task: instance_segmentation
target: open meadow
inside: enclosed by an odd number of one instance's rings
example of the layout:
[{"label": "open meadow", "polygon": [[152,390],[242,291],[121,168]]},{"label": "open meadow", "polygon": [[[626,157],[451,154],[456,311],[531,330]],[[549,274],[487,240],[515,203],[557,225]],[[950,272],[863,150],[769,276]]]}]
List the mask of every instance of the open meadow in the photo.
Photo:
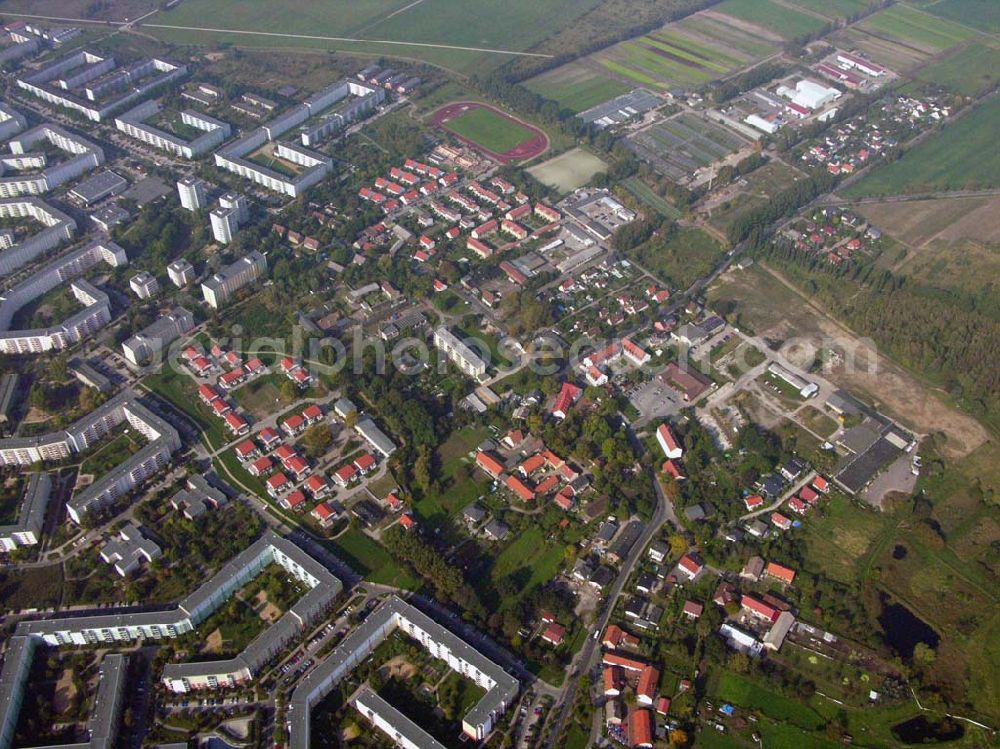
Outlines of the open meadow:
[{"label": "open meadow", "polygon": [[983,31],[996,33],[1000,31],[1000,5],[994,0],[938,0],[925,6],[926,11],[942,18],[960,23]]},{"label": "open meadow", "polygon": [[896,4],[866,18],[860,23],[859,27],[907,44],[914,46],[931,53],[947,49],[975,35],[973,29],[931,15],[906,5]]},{"label": "open meadow", "polygon": [[977,43],[970,43],[923,67],[916,73],[915,79],[920,82],[939,85],[964,96],[977,96],[995,87],[1000,81],[1000,49]]}]

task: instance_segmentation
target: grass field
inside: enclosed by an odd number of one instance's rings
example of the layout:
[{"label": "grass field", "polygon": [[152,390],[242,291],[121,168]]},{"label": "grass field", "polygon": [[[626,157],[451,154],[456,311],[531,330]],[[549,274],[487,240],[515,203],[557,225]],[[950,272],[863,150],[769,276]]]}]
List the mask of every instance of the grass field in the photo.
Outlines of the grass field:
[{"label": "grass field", "polygon": [[996,33],[1000,31],[1000,4],[993,0],[939,0],[928,5],[923,8],[928,12],[945,19],[963,24],[984,31]]},{"label": "grass field", "polygon": [[471,427],[452,434],[436,451],[436,459],[440,465],[441,491],[420,497],[413,505],[422,520],[434,527],[442,526],[448,518],[452,518],[477,498],[489,490],[489,482],[483,473],[472,466],[466,455],[490,435],[487,429],[479,427]]},{"label": "grass field", "polygon": [[713,8],[716,10],[744,21],[758,25],[786,39],[793,39],[817,32],[824,27],[824,22],[814,16],[792,10],[769,0],[727,0]]},{"label": "grass field", "polygon": [[741,676],[738,674],[717,669],[712,671],[709,680],[708,693],[720,701],[759,711],[774,720],[787,722],[807,730],[815,730],[823,725],[823,720],[816,712],[807,706],[773,691],[764,683]]},{"label": "grass field", "polygon": [[847,28],[829,37],[830,42],[842,48],[856,50],[875,62],[897,72],[903,73],[927,61],[933,50],[927,51],[865,31],[858,24]]},{"label": "grass field", "polygon": [[878,196],[944,190],[983,189],[1000,185],[1000,150],[996,146],[996,124],[1000,115],[1000,98],[994,97],[906,153],[897,161],[876,170],[843,193],[850,197]]},{"label": "grass field", "polygon": [[531,573],[524,589],[529,589],[551,579],[558,571],[564,559],[564,548],[560,545],[547,543],[542,531],[536,527],[530,527],[504,549],[496,558],[491,571],[491,577],[497,581],[526,567]]},{"label": "grass field", "polygon": [[546,98],[557,102],[561,108],[578,113],[630,91],[632,87],[615,79],[600,74],[578,63],[570,63],[524,82],[525,87]]},{"label": "grass field", "polygon": [[724,253],[723,248],[713,237],[697,227],[680,227],[669,236],[665,242],[654,241],[641,246],[628,254],[645,268],[666,282],[674,289],[686,289],[697,279],[707,274]]},{"label": "grass field", "polygon": [[859,25],[863,28],[922,48],[932,52],[947,49],[972,36],[976,33],[972,29],[927,14],[908,6],[896,4],[866,18]]},{"label": "grass field", "polygon": [[635,176],[629,178],[622,183],[622,187],[638,201],[649,212],[655,213],[665,218],[673,220],[681,217],[681,212],[653,191],[641,178]]},{"label": "grass field", "polygon": [[772,160],[749,174],[737,184],[727,189],[727,195],[732,194],[730,198],[712,208],[710,220],[712,226],[725,232],[736,218],[747,211],[765,204],[776,194],[803,175],[800,171],[781,162]]},{"label": "grass field", "polygon": [[[489,69],[510,60],[510,56],[487,50],[523,51],[545,39],[597,4],[597,0],[547,0],[513,6],[500,0],[477,2],[474,14],[466,6],[441,0],[414,3],[407,0],[374,0],[362,3],[340,0],[318,3],[307,0],[293,0],[279,5],[267,0],[185,0],[172,9],[149,20],[151,24],[184,28],[160,28],[146,24],[143,29],[167,41],[183,44],[215,44],[223,42],[245,46],[315,49],[402,56],[422,60],[466,73],[473,69]],[[266,36],[234,32],[264,32],[291,36]],[[447,47],[469,47],[464,51]]]},{"label": "grass field", "polygon": [[84,460],[80,467],[80,475],[92,475],[97,480],[139,451],[142,447],[142,443],[129,434],[122,433],[107,441]]},{"label": "grass field", "polygon": [[448,121],[445,125],[449,130],[478,144],[488,150],[501,155],[533,137],[532,131],[517,123],[501,116],[489,109],[480,107],[466,112]]},{"label": "grass field", "polygon": [[529,173],[544,184],[562,192],[568,192],[584,185],[589,182],[594,175],[606,171],[608,165],[595,155],[581,148],[575,148],[529,169]]},{"label": "grass field", "polygon": [[977,43],[972,43],[945,57],[934,61],[919,70],[915,77],[918,81],[940,85],[962,95],[974,97],[996,86],[1000,79],[1000,50]]},{"label": "grass field", "polygon": [[194,381],[183,374],[173,371],[172,367],[164,366],[161,372],[149,375],[142,380],[142,384],[161,397],[190,419],[201,431],[206,443],[214,449],[218,449],[229,441],[221,420],[215,417],[197,396]]},{"label": "grass field", "polygon": [[351,529],[336,538],[326,543],[334,553],[339,555],[353,567],[364,575],[365,579],[378,584],[393,585],[412,590],[419,589],[419,581],[400,569],[386,550],[375,541],[359,530]]}]

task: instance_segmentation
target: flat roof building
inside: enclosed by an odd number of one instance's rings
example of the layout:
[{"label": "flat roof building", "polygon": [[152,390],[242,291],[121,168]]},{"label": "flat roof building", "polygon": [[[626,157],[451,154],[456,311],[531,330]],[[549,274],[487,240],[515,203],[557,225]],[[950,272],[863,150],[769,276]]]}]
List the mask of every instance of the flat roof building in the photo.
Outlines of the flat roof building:
[{"label": "flat roof building", "polygon": [[160,353],[171,343],[189,331],[194,327],[194,318],[191,312],[181,307],[177,307],[169,313],[162,316],[158,320],[127,340],[122,345],[123,353],[128,361],[135,366],[142,366],[158,358]]},{"label": "flat roof building", "polygon": [[202,283],[202,289],[205,301],[214,308],[219,309],[240,289],[254,282],[263,277],[267,270],[267,261],[265,255],[255,250],[224,268]]}]

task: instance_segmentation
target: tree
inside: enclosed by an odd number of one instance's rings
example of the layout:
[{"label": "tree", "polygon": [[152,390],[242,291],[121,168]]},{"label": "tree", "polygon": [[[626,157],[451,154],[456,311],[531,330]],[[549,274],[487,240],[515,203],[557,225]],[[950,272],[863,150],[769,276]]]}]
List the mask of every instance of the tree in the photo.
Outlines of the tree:
[{"label": "tree", "polygon": [[312,426],[304,433],[303,442],[306,447],[308,454],[312,457],[320,456],[326,452],[333,443],[333,432],[328,424],[321,423]]},{"label": "tree", "polygon": [[922,642],[920,642],[915,645],[913,653],[913,661],[924,666],[928,666],[934,663],[936,659],[936,651],[930,646]]}]

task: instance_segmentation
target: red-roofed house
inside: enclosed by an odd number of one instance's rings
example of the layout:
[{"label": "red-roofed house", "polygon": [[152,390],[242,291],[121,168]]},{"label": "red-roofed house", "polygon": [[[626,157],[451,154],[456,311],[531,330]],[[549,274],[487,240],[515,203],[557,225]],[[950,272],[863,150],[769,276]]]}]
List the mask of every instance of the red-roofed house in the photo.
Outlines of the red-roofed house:
[{"label": "red-roofed house", "polygon": [[413,516],[409,513],[405,513],[400,516],[399,525],[406,530],[410,530],[416,526],[416,522]]},{"label": "red-roofed house", "polygon": [[626,337],[622,341],[622,346],[625,357],[635,366],[641,366],[646,364],[651,360],[651,356],[646,350]]},{"label": "red-roofed house", "polygon": [[263,445],[265,449],[269,450],[274,448],[281,440],[279,433],[273,427],[265,427],[257,436],[257,438]]},{"label": "red-roofed house", "polygon": [[603,677],[604,695],[610,697],[615,697],[619,696],[626,682],[623,670],[619,667],[613,666],[608,666],[603,669]]},{"label": "red-roofed house", "polygon": [[294,414],[281,422],[281,429],[289,436],[294,436],[300,433],[305,428],[306,422],[302,415]]},{"label": "red-roofed house", "polygon": [[636,695],[637,703],[641,705],[650,706],[653,704],[657,693],[660,676],[659,670],[653,666],[649,665],[644,668],[639,677],[636,688]]},{"label": "red-roofed house", "polygon": [[353,464],[348,464],[334,472],[333,477],[335,482],[342,487],[346,487],[356,476],[357,470]]},{"label": "red-roofed house", "polygon": [[559,419],[564,419],[567,415],[570,409],[582,395],[582,389],[574,384],[568,382],[564,382],[554,404],[552,411],[553,416]]},{"label": "red-roofed house", "polygon": [[490,257],[493,253],[492,249],[476,238],[473,237],[468,239],[467,244],[467,249],[471,250],[484,259]]},{"label": "red-roofed house", "polygon": [[507,488],[516,494],[521,500],[526,502],[534,500],[535,496],[534,491],[515,476],[508,476],[506,483]]},{"label": "red-roofed house", "polygon": [[305,484],[306,488],[310,491],[314,498],[319,499],[327,495],[330,491],[330,486],[328,481],[322,474],[312,474],[307,480]]},{"label": "red-roofed house", "polygon": [[821,493],[825,493],[827,490],[829,485],[827,480],[823,477],[817,475],[812,482],[812,488]]},{"label": "red-roofed house", "polygon": [[546,495],[552,492],[559,484],[559,477],[555,475],[550,475],[542,480],[535,488],[536,494],[541,495]]},{"label": "red-roofed house", "polygon": [[795,571],[789,568],[774,562],[769,562],[765,569],[765,575],[788,585],[792,584],[796,575]]},{"label": "red-roofed house", "polygon": [[562,643],[566,633],[566,628],[558,623],[552,622],[542,634],[542,639],[554,646],[557,647]]},{"label": "red-roofed house", "polygon": [[704,608],[702,604],[687,599],[684,604],[682,611],[683,615],[692,620],[697,620],[702,615]]},{"label": "red-roofed house", "polygon": [[260,453],[259,449],[254,442],[247,440],[236,446],[235,451],[237,458],[242,462],[258,457]]},{"label": "red-roofed house", "polygon": [[269,473],[272,469],[274,464],[270,457],[265,456],[259,458],[250,465],[247,470],[253,476],[258,477]]},{"label": "red-roofed house", "polygon": [[311,425],[322,420],[323,416],[323,412],[320,406],[316,404],[311,404],[303,410],[301,415],[307,424]]},{"label": "red-roofed house", "polygon": [[275,498],[291,489],[292,485],[287,476],[281,472],[277,472],[267,479],[266,483],[266,487],[268,494]]},{"label": "red-roofed house", "polygon": [[258,358],[252,358],[245,363],[244,368],[249,376],[254,376],[263,372],[266,368],[262,360]]},{"label": "red-roofed house", "polygon": [[766,621],[775,621],[778,617],[780,613],[777,609],[752,596],[742,595],[740,602],[741,608],[745,610],[753,616]]},{"label": "red-roofed house", "polygon": [[799,492],[799,496],[801,500],[809,504],[815,503],[818,499],[818,495],[811,487],[805,486]]},{"label": "red-roofed house", "polygon": [[395,492],[391,492],[385,499],[386,504],[392,512],[396,512],[402,509],[404,505],[403,501],[399,497]]},{"label": "red-roofed house", "polygon": [[245,375],[243,371],[234,369],[220,376],[218,382],[221,387],[226,390],[231,389],[242,383],[245,379]]},{"label": "red-roofed house", "polygon": [[297,453],[294,447],[284,444],[282,444],[275,450],[274,454],[281,462],[287,466],[287,462],[297,455]]},{"label": "red-roofed house", "polygon": [[685,576],[692,580],[700,574],[704,566],[703,562],[695,555],[691,553],[687,553],[682,556],[678,562],[678,568]]},{"label": "red-roofed house", "polygon": [[684,475],[679,463],[673,460],[668,460],[663,463],[662,468],[663,472],[671,476],[677,481],[681,481],[686,480],[686,476]]},{"label": "red-roofed house", "polygon": [[496,479],[504,472],[505,468],[502,462],[501,462],[490,453],[479,451],[476,456],[477,465],[481,468],[493,478]]},{"label": "red-roofed house", "polygon": [[616,652],[605,652],[602,657],[602,661],[604,665],[618,666],[627,671],[636,673],[640,673],[649,665],[644,662]]},{"label": "red-roofed house", "polygon": [[661,424],[657,430],[657,440],[667,459],[680,459],[683,455],[683,449],[678,441],[669,425],[665,424]]},{"label": "red-roofed house", "polygon": [[793,496],[788,501],[788,508],[799,515],[804,515],[808,509],[808,505],[799,498]]},{"label": "red-roofed house", "polygon": [[296,455],[288,460],[286,464],[285,463],[286,468],[294,474],[297,480],[301,480],[309,473],[310,469],[308,462],[300,456]]},{"label": "red-roofed house", "polygon": [[327,528],[336,519],[337,513],[328,503],[322,502],[316,506],[310,514],[314,518],[318,521],[321,527]]},{"label": "red-roofed house", "polygon": [[656,712],[661,715],[667,715],[669,712],[671,701],[669,697],[662,696],[657,700],[656,707]]},{"label": "red-roofed house", "polygon": [[628,728],[628,738],[630,747],[637,749],[650,749],[653,745],[653,715],[650,710],[642,709],[634,709],[629,713]]},{"label": "red-roofed house", "polygon": [[534,210],[535,214],[551,222],[559,221],[561,219],[561,215],[559,211],[541,202],[535,204]]},{"label": "red-roofed house", "polygon": [[200,384],[198,390],[199,396],[205,404],[210,404],[216,399],[221,397],[220,393],[212,386],[207,384]]},{"label": "red-roofed house", "polygon": [[753,511],[761,508],[764,504],[764,498],[759,495],[749,495],[743,500],[748,511]]},{"label": "red-roofed house", "polygon": [[231,411],[225,415],[226,423],[226,428],[234,434],[245,434],[250,431],[250,426],[244,418],[234,411]]},{"label": "red-roofed house", "polygon": [[279,501],[279,504],[286,509],[291,510],[301,509],[306,501],[306,495],[300,490],[295,490],[288,494]]},{"label": "red-roofed house", "polygon": [[[556,494],[553,501],[563,510],[568,511],[572,509],[575,504],[575,497],[573,491],[570,487],[565,487]],[[539,489],[543,488],[540,484]]]},{"label": "red-roofed house", "polygon": [[774,526],[782,530],[789,530],[792,526],[792,522],[789,518],[778,512],[774,512],[771,516],[771,521]]},{"label": "red-roofed house", "polygon": [[363,476],[369,473],[376,466],[376,459],[369,453],[364,453],[356,459],[353,463],[359,474]]},{"label": "red-roofed house", "polygon": [[518,471],[524,476],[527,477],[544,467],[546,463],[544,456],[541,454],[536,453],[528,458],[518,467]]}]

